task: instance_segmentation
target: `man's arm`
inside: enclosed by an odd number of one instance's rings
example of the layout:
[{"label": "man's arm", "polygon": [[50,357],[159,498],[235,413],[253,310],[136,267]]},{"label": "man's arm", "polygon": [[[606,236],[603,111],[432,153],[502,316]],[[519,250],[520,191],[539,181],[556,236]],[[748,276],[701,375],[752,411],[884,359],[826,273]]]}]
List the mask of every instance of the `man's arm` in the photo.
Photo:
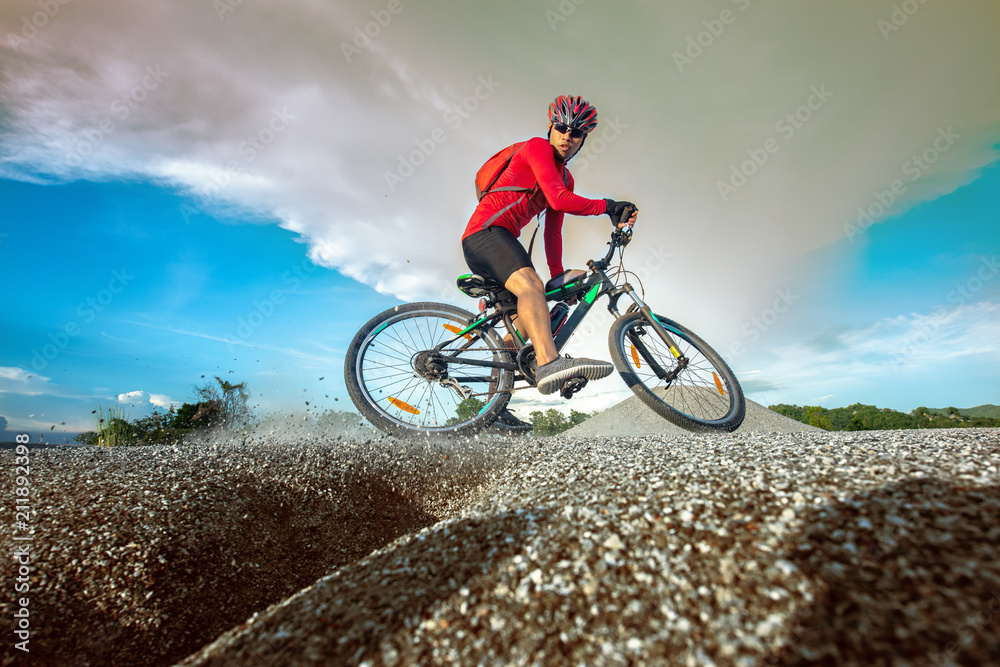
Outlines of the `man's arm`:
[{"label": "man's arm", "polygon": [[557,170],[552,146],[542,138],[535,138],[528,141],[524,148],[526,160],[534,175],[544,195],[549,208],[557,212],[578,215],[599,215],[606,212],[606,204],[603,199],[588,199],[575,194],[563,181],[562,174]]},{"label": "man's arm", "polygon": [[564,216],[562,212],[549,208],[545,214],[545,221],[543,235],[546,259],[551,278],[563,273],[562,256],[563,245],[562,240],[562,231]]}]

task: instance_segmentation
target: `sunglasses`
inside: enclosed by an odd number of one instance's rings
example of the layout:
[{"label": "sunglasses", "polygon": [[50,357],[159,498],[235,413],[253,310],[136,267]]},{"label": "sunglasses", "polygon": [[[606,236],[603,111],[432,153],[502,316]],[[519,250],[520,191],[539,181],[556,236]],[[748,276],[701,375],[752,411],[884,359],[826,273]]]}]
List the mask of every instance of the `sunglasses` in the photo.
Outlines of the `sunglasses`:
[{"label": "sunglasses", "polygon": [[555,123],[553,126],[556,131],[562,134],[569,132],[572,138],[580,138],[584,136],[585,132],[578,128],[572,128],[562,123]]}]

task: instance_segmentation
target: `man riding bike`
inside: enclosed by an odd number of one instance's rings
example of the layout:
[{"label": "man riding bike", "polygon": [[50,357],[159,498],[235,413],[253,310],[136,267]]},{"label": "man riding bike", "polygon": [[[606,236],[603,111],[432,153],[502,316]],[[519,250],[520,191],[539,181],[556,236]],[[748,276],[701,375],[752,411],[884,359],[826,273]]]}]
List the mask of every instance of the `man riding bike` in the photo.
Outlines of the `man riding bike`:
[{"label": "man riding bike", "polygon": [[517,301],[517,325],[533,344],[537,366],[536,385],[540,393],[548,395],[558,390],[570,378],[602,379],[614,371],[612,363],[590,359],[559,357],[551,334],[549,314],[545,293],[546,287],[535,270],[529,254],[516,238],[533,217],[545,211],[544,242],[547,263],[552,279],[547,287],[552,288],[569,274],[562,267],[562,228],[565,213],[583,216],[608,214],[616,227],[634,226],[638,210],[630,202],[607,199],[588,199],[574,194],[574,180],[565,165],[581,148],[587,136],[597,126],[597,109],[579,96],[559,96],[549,107],[548,140],[538,137],[527,140],[514,152],[507,166],[477,206],[462,236],[463,251],[469,268],[475,273],[497,280]]}]

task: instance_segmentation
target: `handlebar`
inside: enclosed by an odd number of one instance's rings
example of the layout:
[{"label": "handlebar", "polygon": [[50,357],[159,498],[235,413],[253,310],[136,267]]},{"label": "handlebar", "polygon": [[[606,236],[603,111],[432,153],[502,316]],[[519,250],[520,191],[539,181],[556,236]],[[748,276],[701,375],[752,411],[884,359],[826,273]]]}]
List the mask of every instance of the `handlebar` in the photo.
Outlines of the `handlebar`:
[{"label": "handlebar", "polygon": [[591,260],[587,263],[591,268],[600,269],[607,268],[614,253],[617,248],[626,246],[630,242],[633,233],[631,228],[627,226],[623,228],[616,228],[612,231],[609,243],[609,248],[605,256],[600,260]]}]

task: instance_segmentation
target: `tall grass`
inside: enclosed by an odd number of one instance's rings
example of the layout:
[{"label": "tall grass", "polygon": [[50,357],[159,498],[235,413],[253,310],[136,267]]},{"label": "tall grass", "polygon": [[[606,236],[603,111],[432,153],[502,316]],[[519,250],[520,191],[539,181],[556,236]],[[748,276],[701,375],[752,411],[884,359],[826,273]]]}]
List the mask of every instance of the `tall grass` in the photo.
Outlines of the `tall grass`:
[{"label": "tall grass", "polygon": [[104,406],[99,404],[97,409],[93,414],[98,445],[107,447],[126,446],[132,444],[132,429],[128,421],[128,416],[124,407],[113,405]]}]

